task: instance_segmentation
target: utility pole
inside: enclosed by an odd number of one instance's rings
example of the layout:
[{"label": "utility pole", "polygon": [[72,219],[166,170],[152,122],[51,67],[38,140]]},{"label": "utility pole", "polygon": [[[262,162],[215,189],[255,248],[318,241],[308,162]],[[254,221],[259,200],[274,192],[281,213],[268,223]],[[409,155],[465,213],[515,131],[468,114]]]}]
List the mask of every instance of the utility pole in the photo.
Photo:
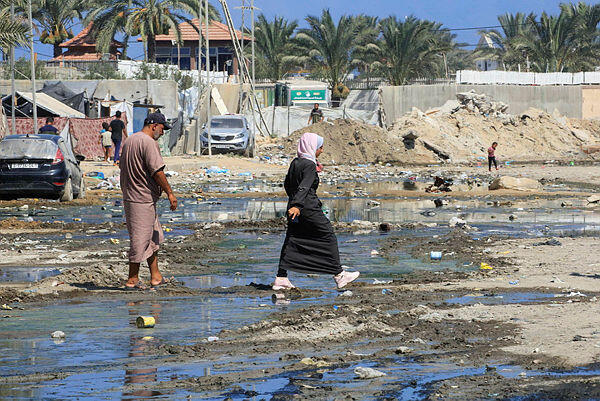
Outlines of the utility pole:
[{"label": "utility pole", "polygon": [[212,156],[212,148],[211,144],[212,140],[211,135],[211,106],[212,86],[210,80],[210,58],[209,35],[209,4],[208,0],[205,0],[205,18],[206,40],[206,52],[205,56],[206,60],[206,69],[208,90],[207,103],[207,125],[208,147],[208,152],[209,156]]},{"label": "utility pole", "polygon": [[[254,95],[255,91],[255,30],[255,15],[254,0],[251,0],[251,20],[252,18],[251,27],[251,69],[252,73],[251,78],[252,82],[251,87]],[[255,138],[256,124],[255,111],[253,106],[252,109],[252,116],[253,126],[252,130],[253,136],[253,150],[255,147]],[[275,104],[273,107],[273,118],[275,115]],[[243,32],[242,34],[242,40],[243,38]]]},{"label": "utility pole", "polygon": [[[201,1],[198,4],[199,7],[198,12],[198,44],[196,52],[197,58],[197,62],[198,80],[197,84],[198,94],[198,102],[199,104],[201,93],[202,85],[201,74],[202,70],[201,65],[202,34],[202,10],[203,6]],[[201,132],[202,128],[200,124],[200,116],[198,113],[196,121],[196,132],[195,151],[197,156],[201,151]],[[200,108],[198,103],[196,108],[199,112]]]},{"label": "utility pole", "polygon": [[[15,66],[15,57],[14,46],[11,46],[10,51],[10,58],[11,80],[11,99],[12,97],[11,112],[12,134],[16,134],[16,126],[15,107],[16,103],[15,94],[15,76],[14,72]],[[11,15],[11,21],[14,21],[14,3],[12,0],[11,3],[10,9]]]},{"label": "utility pole", "polygon": [[[241,56],[242,56],[241,60],[238,60],[238,64],[242,62],[245,63],[244,50],[244,40],[245,18],[245,0],[242,0],[241,13],[242,11],[241,18],[241,30],[242,34],[241,41]],[[239,88],[239,104],[238,109],[240,114],[242,114],[242,108],[243,86],[243,74],[240,72],[242,71],[239,65],[238,66],[238,74],[240,87]]]},{"label": "utility pole", "polygon": [[28,11],[30,34],[30,56],[31,74],[32,90],[33,112],[33,118],[34,134],[37,134],[38,130],[37,112],[36,91],[35,67],[34,52],[33,32],[32,13],[32,0],[29,0],[29,7]]}]

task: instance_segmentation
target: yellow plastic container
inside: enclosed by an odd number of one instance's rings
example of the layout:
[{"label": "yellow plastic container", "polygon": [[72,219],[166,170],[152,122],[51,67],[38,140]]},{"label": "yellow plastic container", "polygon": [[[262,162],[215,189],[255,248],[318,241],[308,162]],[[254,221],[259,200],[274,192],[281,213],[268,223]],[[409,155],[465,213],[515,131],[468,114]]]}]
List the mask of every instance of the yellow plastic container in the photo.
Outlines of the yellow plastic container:
[{"label": "yellow plastic container", "polygon": [[492,270],[493,268],[489,265],[487,263],[481,262],[480,269],[485,270]]},{"label": "yellow plastic container", "polygon": [[155,318],[152,316],[138,316],[136,320],[136,326],[139,328],[151,328],[155,326]]}]

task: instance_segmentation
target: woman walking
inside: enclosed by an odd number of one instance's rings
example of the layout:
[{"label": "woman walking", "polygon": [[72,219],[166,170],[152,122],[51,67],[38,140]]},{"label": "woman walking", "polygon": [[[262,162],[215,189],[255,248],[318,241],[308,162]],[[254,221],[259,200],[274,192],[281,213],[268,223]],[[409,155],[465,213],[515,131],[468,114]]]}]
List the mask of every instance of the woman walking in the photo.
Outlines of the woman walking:
[{"label": "woman walking", "polygon": [[284,243],[282,248],[277,276],[273,285],[273,290],[280,290],[294,288],[287,276],[287,270],[308,274],[332,274],[338,288],[342,288],[357,278],[360,273],[344,271],[340,263],[337,239],[330,222],[322,211],[322,204],[316,194],[319,183],[317,172],[317,158],[323,151],[323,137],[313,133],[304,133],[299,141],[297,156],[292,162],[285,179],[284,187],[289,198],[287,207],[288,221],[288,227]]}]

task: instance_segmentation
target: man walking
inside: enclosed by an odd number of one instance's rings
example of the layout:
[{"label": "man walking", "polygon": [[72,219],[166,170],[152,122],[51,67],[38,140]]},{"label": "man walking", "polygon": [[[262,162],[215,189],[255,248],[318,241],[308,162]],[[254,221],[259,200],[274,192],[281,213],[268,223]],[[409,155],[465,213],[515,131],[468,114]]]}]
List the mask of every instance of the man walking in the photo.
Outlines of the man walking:
[{"label": "man walking", "polygon": [[127,227],[130,238],[129,265],[129,276],[126,285],[126,289],[142,289],[146,288],[139,278],[139,269],[142,261],[147,260],[151,275],[150,284],[152,288],[167,283],[158,269],[158,260],[157,256],[160,243],[165,239],[158,219],[157,208],[157,202],[162,192],[166,193],[170,203],[171,210],[177,210],[177,200],[164,174],[165,165],[161,156],[157,141],[163,134],[163,130],[171,128],[162,113],[152,113],[145,119],[142,131],[135,133],[124,141],[120,166],[121,171],[120,178]]},{"label": "man walking", "polygon": [[121,119],[121,111],[116,111],[115,115],[115,119],[111,121],[109,128],[111,132],[111,138],[114,144],[114,155],[113,159],[114,165],[118,165],[120,158],[119,156],[121,144],[122,141],[127,138],[126,127],[124,123]]},{"label": "man walking", "polygon": [[314,107],[311,111],[308,121],[308,125],[309,123],[310,125],[312,120],[312,124],[318,123],[323,121],[324,119],[323,112],[319,108],[319,104],[315,102]]}]

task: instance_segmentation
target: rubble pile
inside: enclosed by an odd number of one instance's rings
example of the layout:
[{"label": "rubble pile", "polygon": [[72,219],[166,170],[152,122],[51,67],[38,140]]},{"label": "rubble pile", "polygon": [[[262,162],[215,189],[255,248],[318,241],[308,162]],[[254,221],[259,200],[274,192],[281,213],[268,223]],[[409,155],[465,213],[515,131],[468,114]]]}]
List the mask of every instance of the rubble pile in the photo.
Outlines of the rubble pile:
[{"label": "rubble pile", "polygon": [[413,143],[413,146],[406,146],[404,139],[395,137],[382,128],[349,119],[338,119],[331,121],[326,121],[308,126],[294,132],[288,137],[278,139],[276,143],[260,145],[259,151],[262,159],[275,163],[288,164],[296,154],[298,140],[305,132],[312,132],[324,137],[324,151],[319,160],[322,164],[333,165],[353,165],[367,163],[393,163],[424,164],[437,163],[438,158],[428,150],[420,143]]},{"label": "rubble pile", "polygon": [[571,119],[562,116],[556,112],[551,115],[541,110],[531,108],[518,115],[507,114],[509,106],[501,102],[496,102],[486,95],[471,92],[457,94],[457,100],[448,102],[441,107],[423,112],[415,108],[395,122],[389,129],[390,134],[406,142],[409,137],[417,148],[420,144],[435,155],[438,161],[453,163],[478,163],[486,167],[487,159],[487,148],[495,141],[499,143],[496,155],[500,162],[511,164],[510,161],[589,160],[599,157],[598,154],[585,154],[585,147],[600,142],[600,122],[596,121]]}]

